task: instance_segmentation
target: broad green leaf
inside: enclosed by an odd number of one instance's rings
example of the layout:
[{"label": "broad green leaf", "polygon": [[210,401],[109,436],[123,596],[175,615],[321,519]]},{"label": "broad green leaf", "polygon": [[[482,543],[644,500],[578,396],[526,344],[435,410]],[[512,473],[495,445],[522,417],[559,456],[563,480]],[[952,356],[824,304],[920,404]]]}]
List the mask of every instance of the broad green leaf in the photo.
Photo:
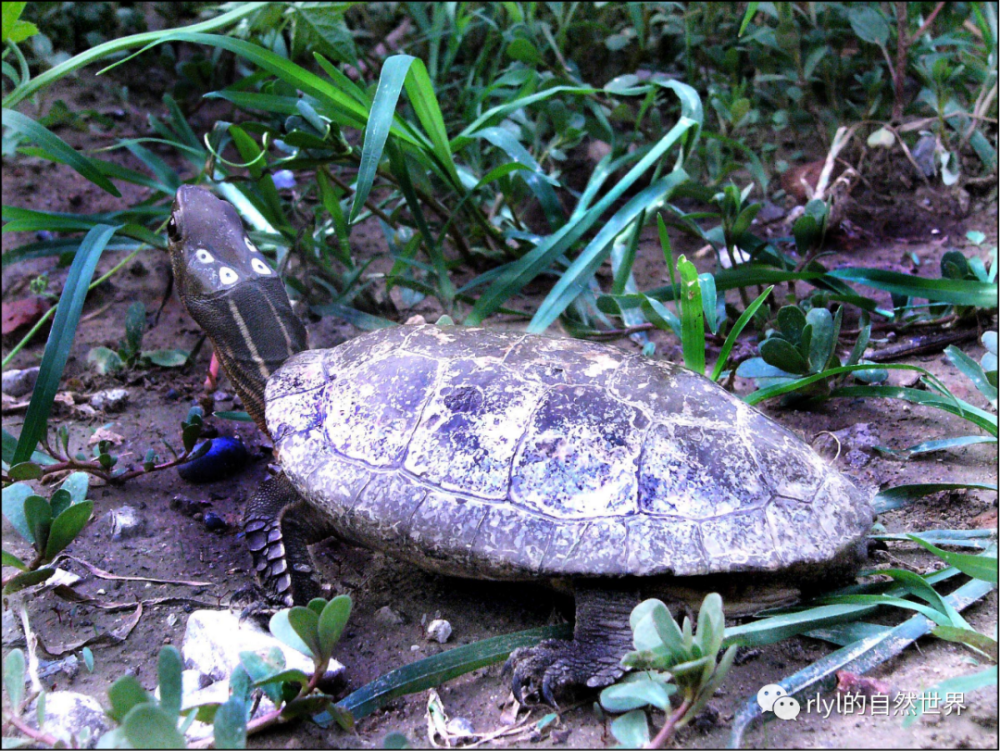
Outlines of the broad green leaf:
[{"label": "broad green leaf", "polygon": [[183,697],[182,678],[182,672],[183,668],[181,656],[177,649],[170,645],[161,647],[158,658],[158,684],[160,691],[160,706],[175,722],[179,715]]},{"label": "broad green leaf", "polygon": [[141,749],[176,749],[185,747],[185,739],[177,727],[176,718],[155,703],[142,703],[132,708],[125,717],[122,723],[123,731],[132,748]]},{"label": "broad green leaf", "polygon": [[653,706],[663,711],[668,711],[671,705],[669,696],[676,692],[676,687],[656,680],[652,680],[644,673],[639,673],[628,676],[632,679],[606,688],[600,693],[600,704],[608,712],[620,713],[648,706]]},{"label": "broad green leaf", "polygon": [[26,498],[24,502],[24,513],[27,524],[31,532],[31,540],[35,546],[36,550],[44,551],[46,546],[52,522],[52,511],[49,502],[40,496],[32,495]]},{"label": "broad green leaf", "polygon": [[70,506],[60,513],[52,522],[45,550],[45,559],[51,560],[68,545],[72,542],[87,523],[91,517],[94,502],[88,500]]},{"label": "broad green leaf", "polygon": [[[282,610],[272,616],[269,623],[269,629],[274,636],[288,646],[312,659],[314,657],[314,653],[308,644],[291,624],[290,619],[290,610]],[[298,616],[300,625],[304,616]],[[313,618],[316,619],[316,614],[312,613]],[[255,677],[252,672],[250,677]]]},{"label": "broad green leaf", "polygon": [[108,692],[110,703],[109,716],[120,724],[127,714],[135,707],[152,701],[152,697],[141,685],[135,676],[126,674],[114,682]]},{"label": "broad green leaf", "polygon": [[11,566],[23,571],[27,571],[27,566],[20,558],[4,549],[2,552],[2,566]]},{"label": "broad green leaf", "polygon": [[340,638],[351,612],[352,605],[351,598],[346,595],[339,595],[331,600],[324,608],[319,618],[317,626],[318,631],[320,652],[324,655],[331,655]]},{"label": "broad green leaf", "polygon": [[25,681],[25,671],[26,663],[23,651],[19,647],[10,651],[3,660],[3,683],[10,705],[19,713],[24,695]]},{"label": "broad green leaf", "polygon": [[241,697],[232,696],[216,710],[213,722],[214,747],[218,749],[241,749],[246,748],[247,732],[246,722],[247,710],[246,703]]},{"label": "broad green leaf", "polygon": [[8,595],[45,581],[55,574],[55,569],[48,567],[42,568],[18,574],[11,578],[3,588],[3,594]]},{"label": "broad green leaf", "polygon": [[612,734],[622,747],[638,749],[646,747],[650,740],[647,718],[644,710],[634,710],[619,717],[612,721],[610,727]]},{"label": "broad green leaf", "polygon": [[809,364],[795,346],[784,339],[773,337],[760,343],[759,348],[762,359],[767,363],[787,373],[804,374],[809,373]]}]

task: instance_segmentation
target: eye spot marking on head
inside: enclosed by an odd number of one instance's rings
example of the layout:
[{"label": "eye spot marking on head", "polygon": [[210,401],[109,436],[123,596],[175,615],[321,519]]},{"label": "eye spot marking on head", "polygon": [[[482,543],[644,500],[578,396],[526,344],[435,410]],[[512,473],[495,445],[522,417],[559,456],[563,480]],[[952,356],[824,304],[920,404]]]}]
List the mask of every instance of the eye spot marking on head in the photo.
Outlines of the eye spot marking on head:
[{"label": "eye spot marking on head", "polygon": [[244,236],[244,241],[246,246],[249,251],[254,252],[259,252],[255,246],[250,240],[248,236]]},{"label": "eye spot marking on head", "polygon": [[211,253],[207,249],[201,248],[196,251],[196,257],[199,262],[207,264],[212,263],[214,259]]},{"label": "eye spot marking on head", "polygon": [[270,275],[272,272],[268,265],[261,259],[256,257],[251,260],[251,267],[260,275]]},{"label": "eye spot marking on head", "polygon": [[236,283],[238,281],[239,277],[236,271],[228,267],[221,267],[219,270],[219,277],[222,284],[229,285]]}]

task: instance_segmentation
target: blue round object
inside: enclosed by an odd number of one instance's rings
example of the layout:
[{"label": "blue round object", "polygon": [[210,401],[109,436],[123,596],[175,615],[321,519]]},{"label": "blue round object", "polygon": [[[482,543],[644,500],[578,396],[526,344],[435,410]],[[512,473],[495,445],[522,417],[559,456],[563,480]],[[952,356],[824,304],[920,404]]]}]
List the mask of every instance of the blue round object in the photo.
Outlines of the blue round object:
[{"label": "blue round object", "polygon": [[177,470],[181,478],[190,483],[201,484],[222,480],[232,476],[242,469],[246,463],[249,455],[247,450],[239,439],[227,437],[217,437],[210,440],[210,447],[206,453],[198,458],[180,465]]},{"label": "blue round object", "polygon": [[204,516],[204,521],[206,528],[210,531],[218,531],[226,528],[227,525],[223,518],[216,513],[211,511],[207,511]]}]

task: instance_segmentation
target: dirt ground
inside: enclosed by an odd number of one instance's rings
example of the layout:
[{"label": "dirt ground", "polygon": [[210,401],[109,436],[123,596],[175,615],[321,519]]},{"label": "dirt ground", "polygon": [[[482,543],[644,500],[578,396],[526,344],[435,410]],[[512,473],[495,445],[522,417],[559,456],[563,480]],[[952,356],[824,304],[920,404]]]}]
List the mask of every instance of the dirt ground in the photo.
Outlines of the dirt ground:
[{"label": "dirt ground", "polygon": [[[67,552],[117,575],[212,582],[205,588],[98,579],[76,562],[66,567],[83,577],[76,590],[105,602],[127,602],[179,595],[187,601],[148,607],[125,642],[95,649],[96,669],[47,679],[48,686],[87,693],[106,703],[109,684],[129,671],[148,687],[155,685],[155,655],[162,644],[180,644],[188,612],[198,607],[217,607],[248,580],[249,559],[238,532],[244,499],[266,475],[270,457],[255,426],[211,418],[206,423],[221,435],[239,435],[254,458],[237,478],[207,485],[188,485],[173,469],[140,477],[121,487],[91,486],[95,517]],[[323,546],[324,575],[338,592],[351,594],[355,608],[336,655],[347,667],[345,693],[392,669],[447,648],[572,617],[572,604],[541,587],[457,580],[429,574],[371,552],[330,545]],[[137,298],[152,312],[159,306],[169,277],[166,255],[150,249],[89,296],[63,381],[66,389],[83,395],[119,385],[129,389],[129,403],[123,412],[84,419],[66,412],[54,412],[49,427],[68,426],[74,451],[81,449],[94,430],[103,425],[124,438],[116,450],[125,464],[139,461],[148,447],[180,446],[180,422],[200,396],[211,350],[206,345],[190,372],[152,368],[113,377],[96,377],[86,364],[87,351],[98,345],[114,347],[122,336],[125,310]],[[962,714],[928,716],[904,731],[899,717],[801,714],[797,720],[754,726],[743,739],[748,747],[997,748],[997,696],[983,690],[967,696]],[[968,229],[986,233],[986,249],[997,243],[997,203],[972,200],[970,213],[951,212],[952,194],[922,189],[896,196],[897,204],[882,207],[881,231],[863,235],[850,250],[825,258],[827,265],[860,265],[910,271],[918,258],[920,275],[936,276],[940,256],[952,247],[987,258],[964,239]],[[900,449],[923,440],[969,433],[959,418],[890,400],[839,400],[808,412],[766,404],[763,410],[810,441],[822,433],[867,423],[882,445]],[[676,737],[677,747],[718,747],[728,741],[733,713],[763,685],[785,678],[833,649],[821,641],[795,637],[759,651],[735,667],[711,704],[715,714]],[[3,164],[4,204],[54,211],[89,213],[124,207],[144,194],[124,185],[125,199],[114,199],[53,164],[21,158]],[[917,482],[997,482],[997,455],[994,447],[972,446],[902,461],[876,453],[838,465],[870,489]],[[251,745],[271,748],[378,747],[388,732],[404,732],[415,746],[427,746],[426,693],[402,698],[361,722],[355,736],[303,722],[252,738]],[[891,532],[996,525],[996,493],[970,491],[937,494],[879,519]],[[942,680],[979,670],[967,648],[927,637],[874,673],[901,690],[917,692]],[[84,604],[71,604],[48,593],[25,600],[32,625],[51,652],[92,632],[117,629],[133,612],[109,612]],[[457,679],[438,689],[449,716],[467,718],[481,734],[498,728],[508,693],[495,666]],[[614,745],[606,723],[588,700],[561,713],[554,731],[539,738],[521,738],[518,744],[580,748]],[[174,296],[144,339],[144,348],[193,348],[200,332]],[[40,259],[3,269],[3,301],[25,297],[27,281],[46,271],[57,293],[66,277],[54,259]],[[913,360],[940,378],[958,396],[982,407],[986,402],[939,352]],[[645,232],[636,273],[645,289],[667,280],[654,230]],[[147,527],[144,536],[113,542],[108,512],[127,503],[139,509]],[[311,347],[331,347],[360,332],[327,318],[309,325]],[[360,226],[351,240],[358,256],[378,255],[373,271],[385,270],[386,251],[376,226]],[[996,635],[996,591],[964,613],[974,628]],[[209,532],[202,516],[188,516],[170,505],[177,495],[198,501],[226,521],[225,529]],[[455,634],[445,646],[424,639],[422,623],[437,616],[449,620]],[[892,545],[890,555],[920,571],[935,566],[933,557]],[[40,338],[17,355],[11,367],[38,365],[45,342]],[[680,348],[669,336],[654,332],[658,355],[680,361]],[[132,104],[119,132],[143,131],[145,112]],[[5,652],[23,638],[5,606],[3,635]],[[4,546],[23,556],[27,548],[4,519]],[[439,313],[427,301],[401,315],[422,314],[432,322]],[[17,435],[24,413],[4,414],[4,428]],[[204,107],[191,122],[196,131],[211,123],[213,113]],[[388,604],[403,622],[389,624],[375,613]],[[99,265],[99,275],[122,258],[109,252]],[[961,347],[978,361],[984,351],[977,341]],[[27,241],[24,236],[4,235],[4,250]],[[675,253],[699,250],[676,236]],[[78,133],[60,131],[69,142],[83,144]],[[736,391],[748,394],[752,384],[736,379]],[[539,297],[514,300],[515,305],[536,306]],[[907,374],[893,373],[892,383],[909,383]],[[139,164],[114,156],[135,170]]]}]

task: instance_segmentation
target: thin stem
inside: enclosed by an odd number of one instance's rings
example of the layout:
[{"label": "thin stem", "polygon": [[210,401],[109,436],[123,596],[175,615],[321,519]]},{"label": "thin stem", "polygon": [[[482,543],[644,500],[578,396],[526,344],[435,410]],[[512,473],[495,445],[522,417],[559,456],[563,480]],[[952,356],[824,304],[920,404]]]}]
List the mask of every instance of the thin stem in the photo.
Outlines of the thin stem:
[{"label": "thin stem", "polygon": [[665,747],[672,737],[676,729],[678,724],[684,717],[691,705],[691,700],[685,699],[677,710],[668,717],[664,725],[657,734],[644,748],[651,749],[660,749]]}]

